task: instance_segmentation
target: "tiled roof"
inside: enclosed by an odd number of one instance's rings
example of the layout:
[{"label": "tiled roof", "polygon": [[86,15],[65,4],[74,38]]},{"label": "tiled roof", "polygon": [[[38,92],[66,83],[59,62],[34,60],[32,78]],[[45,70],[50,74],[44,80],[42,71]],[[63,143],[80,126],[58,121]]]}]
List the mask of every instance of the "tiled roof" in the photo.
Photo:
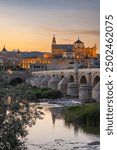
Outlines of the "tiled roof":
[{"label": "tiled roof", "polygon": [[73,45],[71,44],[55,44],[57,45],[53,45],[52,48],[55,49],[67,49],[68,47],[72,49],[73,47]]}]

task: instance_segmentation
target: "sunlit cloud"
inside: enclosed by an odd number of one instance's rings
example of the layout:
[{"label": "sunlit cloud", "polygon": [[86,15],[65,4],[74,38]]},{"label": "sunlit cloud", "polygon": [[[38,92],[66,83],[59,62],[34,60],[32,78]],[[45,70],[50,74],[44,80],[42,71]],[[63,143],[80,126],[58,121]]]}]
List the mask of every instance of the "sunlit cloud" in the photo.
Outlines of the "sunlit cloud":
[{"label": "sunlit cloud", "polygon": [[54,34],[75,34],[76,35],[81,34],[94,35],[98,35],[99,36],[100,35],[100,31],[98,30],[84,30],[70,29],[59,29],[47,28],[42,29],[48,32],[50,32]]},{"label": "sunlit cloud", "polygon": [[52,37],[54,33],[57,38],[57,43],[73,43],[79,37],[88,45],[92,45],[92,43],[97,43],[98,49],[99,51],[99,41],[100,31],[99,26],[100,10],[99,12],[100,7],[99,6],[100,0],[58,0],[60,1],[54,0],[19,0],[21,1],[15,0],[0,0],[0,19],[1,17],[0,24],[0,51],[5,44],[10,51],[15,48],[19,48],[22,50],[28,50],[51,51],[51,47]]}]

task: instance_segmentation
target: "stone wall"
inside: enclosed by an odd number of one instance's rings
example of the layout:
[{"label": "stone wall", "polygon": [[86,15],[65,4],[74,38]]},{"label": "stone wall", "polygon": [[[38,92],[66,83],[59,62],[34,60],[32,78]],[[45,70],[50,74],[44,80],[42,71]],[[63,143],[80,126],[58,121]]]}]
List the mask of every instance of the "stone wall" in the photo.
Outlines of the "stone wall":
[{"label": "stone wall", "polygon": [[99,68],[93,69],[95,68],[84,69],[80,69],[76,70],[76,67],[75,69],[57,70],[43,71],[33,72],[32,75],[31,82],[30,82],[32,86],[35,86],[44,88],[49,87],[49,88],[61,90],[61,91],[65,96],[67,95],[73,97],[77,97],[83,102],[87,102],[94,100],[99,101],[100,99],[100,90],[99,86],[100,74],[100,70]]}]

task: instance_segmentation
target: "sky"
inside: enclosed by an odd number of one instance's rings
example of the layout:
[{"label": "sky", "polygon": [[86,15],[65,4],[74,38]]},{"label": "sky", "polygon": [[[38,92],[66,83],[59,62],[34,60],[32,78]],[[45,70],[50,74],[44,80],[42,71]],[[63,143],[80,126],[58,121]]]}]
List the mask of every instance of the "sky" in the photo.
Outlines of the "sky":
[{"label": "sky", "polygon": [[52,38],[54,34],[56,37],[56,42],[59,44],[72,44],[79,38],[85,45],[85,47],[91,47],[96,44],[98,53],[100,50],[100,0],[0,0],[0,51],[5,46],[7,50],[19,49],[22,51],[51,51]]}]

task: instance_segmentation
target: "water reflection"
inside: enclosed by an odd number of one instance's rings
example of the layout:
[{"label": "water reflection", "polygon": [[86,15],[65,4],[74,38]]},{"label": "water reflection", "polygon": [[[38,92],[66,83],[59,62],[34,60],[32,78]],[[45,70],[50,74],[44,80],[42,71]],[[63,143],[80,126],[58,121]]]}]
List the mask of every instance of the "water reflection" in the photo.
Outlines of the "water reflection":
[{"label": "water reflection", "polygon": [[76,123],[77,124],[73,123],[64,122],[66,127],[68,127],[70,130],[70,128],[74,128],[74,129],[76,136],[79,131],[80,131],[90,135],[90,134],[93,135],[99,135],[100,133],[100,128],[98,127],[92,126],[88,126],[84,125],[83,127],[83,125],[79,125]]},{"label": "water reflection", "polygon": [[62,108],[58,107],[56,108],[50,108],[51,115],[52,119],[53,125],[55,125],[55,121],[59,119],[63,119],[62,112]]},{"label": "water reflection", "polygon": [[74,128],[74,131],[76,135],[79,131],[79,130],[87,134],[91,134],[98,135],[100,134],[100,127],[92,126],[80,125],[77,123],[72,123],[66,122],[65,118],[64,120],[64,115],[63,114],[64,108],[60,107],[52,107],[54,108],[50,108],[52,119],[54,125],[55,123],[55,121],[59,119],[63,119],[64,121],[65,128],[66,127],[69,129]]},{"label": "water reflection", "polygon": [[35,126],[29,128],[28,142],[28,146],[30,150],[36,150],[40,149],[41,150],[47,149],[54,150],[52,149],[63,150],[67,149],[70,150],[75,150],[75,147],[77,150],[77,148],[81,150],[99,150],[99,144],[97,145],[88,145],[88,143],[96,141],[99,141],[99,133],[97,128],[82,126],[77,125],[79,124],[72,124],[66,123],[63,117],[63,112],[64,108],[47,105],[43,105],[43,111],[45,115],[44,119],[36,122]]},{"label": "water reflection", "polygon": [[28,133],[27,126],[31,126],[30,127],[36,123],[37,118],[42,119],[42,112],[40,112],[40,107],[37,106],[39,105],[31,105],[25,100],[19,100],[13,99],[10,97],[7,98],[9,99],[1,99],[0,102],[0,150],[23,150],[27,149],[27,148],[25,144],[25,139]]}]

